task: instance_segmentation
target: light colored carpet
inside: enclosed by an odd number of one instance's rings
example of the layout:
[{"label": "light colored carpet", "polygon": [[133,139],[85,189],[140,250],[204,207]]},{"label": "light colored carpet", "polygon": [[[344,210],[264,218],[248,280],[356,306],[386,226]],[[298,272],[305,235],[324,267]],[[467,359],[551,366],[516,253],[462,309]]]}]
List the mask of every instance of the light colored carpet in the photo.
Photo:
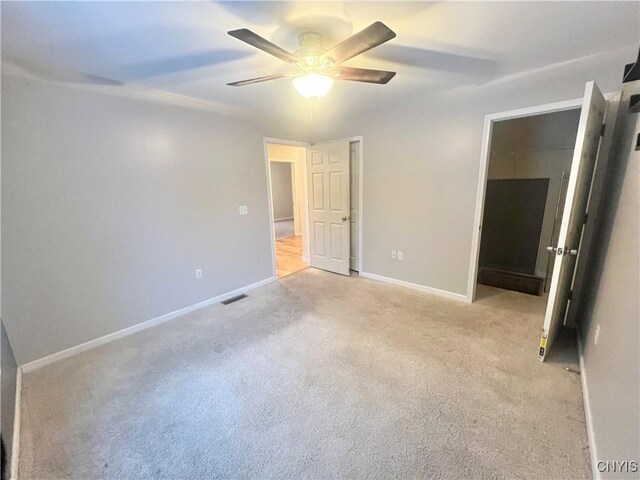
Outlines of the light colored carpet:
[{"label": "light colored carpet", "polygon": [[275,236],[276,239],[286,238],[291,237],[295,235],[294,228],[294,220],[284,220],[280,221],[274,222]]},{"label": "light colored carpet", "polygon": [[174,479],[247,478],[587,478],[591,476],[579,375],[565,370],[565,365],[576,369],[574,353],[543,365],[536,359],[543,307],[541,298],[479,286],[479,302],[469,305],[360,278],[346,277],[309,269],[252,292],[249,298],[228,306],[216,305],[24,375],[20,478],[169,478]]}]

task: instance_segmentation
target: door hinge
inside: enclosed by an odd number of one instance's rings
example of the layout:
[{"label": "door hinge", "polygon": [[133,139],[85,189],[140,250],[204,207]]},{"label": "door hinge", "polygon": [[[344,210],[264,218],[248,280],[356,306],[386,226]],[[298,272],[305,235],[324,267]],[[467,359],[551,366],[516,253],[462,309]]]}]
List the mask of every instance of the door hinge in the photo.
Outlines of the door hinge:
[{"label": "door hinge", "polygon": [[602,124],[601,129],[600,136],[604,136],[606,128],[606,124]]},{"label": "door hinge", "polygon": [[588,217],[588,213],[585,213],[583,221],[583,224],[586,224],[587,222]]},{"label": "door hinge", "polygon": [[569,291],[567,296],[567,300],[571,300],[572,298],[573,290],[572,290],[570,291]]}]

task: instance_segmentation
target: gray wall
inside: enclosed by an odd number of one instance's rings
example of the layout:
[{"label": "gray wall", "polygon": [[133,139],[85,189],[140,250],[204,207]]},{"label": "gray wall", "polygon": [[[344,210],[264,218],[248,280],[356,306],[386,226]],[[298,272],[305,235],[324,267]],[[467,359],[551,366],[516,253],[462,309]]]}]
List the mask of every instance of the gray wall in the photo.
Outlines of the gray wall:
[{"label": "gray wall", "polygon": [[[331,117],[331,112],[318,106],[314,112],[313,142],[357,135],[364,135],[363,177],[363,271],[369,272],[465,295],[467,288],[484,116],[490,113],[582,97],[586,81],[596,80],[604,92],[619,89],[622,67],[637,56],[637,46],[627,50],[582,59],[477,86],[460,88],[430,96],[418,97],[407,91],[407,100],[385,103],[383,94],[373,109],[354,116]],[[404,261],[391,260],[390,250],[403,250]],[[393,81],[382,88],[393,88]]]},{"label": "gray wall", "polygon": [[496,122],[493,128],[491,145],[492,151],[498,152],[551,151],[567,149],[574,149],[581,108],[576,108],[557,112],[523,117]]},{"label": "gray wall", "polygon": [[[19,365],[272,276],[268,203],[263,135],[304,140],[307,135],[271,120],[268,126],[251,119],[211,111],[183,96],[130,92],[128,87],[55,83],[7,72],[3,61],[2,96],[2,316]],[[248,205],[248,216],[238,216],[238,205]],[[203,268],[203,279],[196,280],[194,270]]]},{"label": "gray wall", "polygon": [[0,429],[6,450],[7,458],[7,474],[11,460],[13,436],[16,386],[16,381],[17,367],[13,352],[4,327],[2,322],[0,330],[1,382],[0,414],[1,422]]},{"label": "gray wall", "polygon": [[270,162],[273,208],[273,215],[276,220],[280,219],[293,218],[293,194],[292,187],[291,164],[284,162]]},{"label": "gray wall", "polygon": [[[632,150],[640,130],[640,114],[627,114],[629,93],[640,94],[640,80],[631,85],[625,86],[622,111],[618,121],[619,126],[618,135],[614,143],[607,181],[608,190],[605,192],[602,217],[604,221],[595,241],[594,256],[586,298],[590,299],[585,309],[579,317],[584,359],[584,374],[587,386],[598,460],[634,460],[640,463],[640,385],[640,308],[638,298],[640,290],[640,237],[639,206],[640,152]],[[638,478],[637,473],[624,475],[603,475],[603,478]],[[599,325],[598,344],[594,339]]]},{"label": "gray wall", "polygon": [[[549,256],[545,247],[554,244],[552,236],[556,206],[560,189],[562,172],[565,171],[568,179],[571,165],[580,112],[580,109],[498,122],[494,126],[492,137],[492,148],[487,179],[544,178],[550,178],[536,265],[536,276],[545,277]],[[559,224],[554,234],[557,239]],[[566,196],[566,187],[562,191]]]}]

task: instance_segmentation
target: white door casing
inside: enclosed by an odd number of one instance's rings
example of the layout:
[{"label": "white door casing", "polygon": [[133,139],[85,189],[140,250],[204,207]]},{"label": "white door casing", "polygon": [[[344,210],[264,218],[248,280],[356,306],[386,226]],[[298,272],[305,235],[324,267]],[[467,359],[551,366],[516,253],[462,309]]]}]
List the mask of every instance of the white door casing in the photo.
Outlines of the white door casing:
[{"label": "white door casing", "polygon": [[607,105],[606,100],[593,80],[587,83],[581,112],[565,202],[557,246],[554,246],[556,256],[553,269],[538,358],[543,361],[551,348],[560,327],[564,321],[570,296],[577,255],[579,250],[592,180],[600,143],[603,122]]},{"label": "white door casing", "polygon": [[350,269],[355,271],[359,270],[359,210],[359,141],[350,142],[350,233]]},{"label": "white door casing", "polygon": [[314,145],[307,148],[307,158],[309,242],[310,247],[309,258],[311,266],[344,275],[349,275],[350,253],[350,224],[349,220],[350,210],[350,150],[348,141],[339,141]]}]

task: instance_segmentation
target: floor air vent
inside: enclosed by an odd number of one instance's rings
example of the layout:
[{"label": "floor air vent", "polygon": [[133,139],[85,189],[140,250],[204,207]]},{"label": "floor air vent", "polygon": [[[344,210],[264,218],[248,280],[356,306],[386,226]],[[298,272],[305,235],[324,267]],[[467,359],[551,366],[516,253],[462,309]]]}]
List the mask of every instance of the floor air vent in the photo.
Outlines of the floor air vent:
[{"label": "floor air vent", "polygon": [[222,304],[227,305],[238,301],[248,297],[249,296],[245,294],[241,294],[230,298],[226,300],[221,302]]}]

